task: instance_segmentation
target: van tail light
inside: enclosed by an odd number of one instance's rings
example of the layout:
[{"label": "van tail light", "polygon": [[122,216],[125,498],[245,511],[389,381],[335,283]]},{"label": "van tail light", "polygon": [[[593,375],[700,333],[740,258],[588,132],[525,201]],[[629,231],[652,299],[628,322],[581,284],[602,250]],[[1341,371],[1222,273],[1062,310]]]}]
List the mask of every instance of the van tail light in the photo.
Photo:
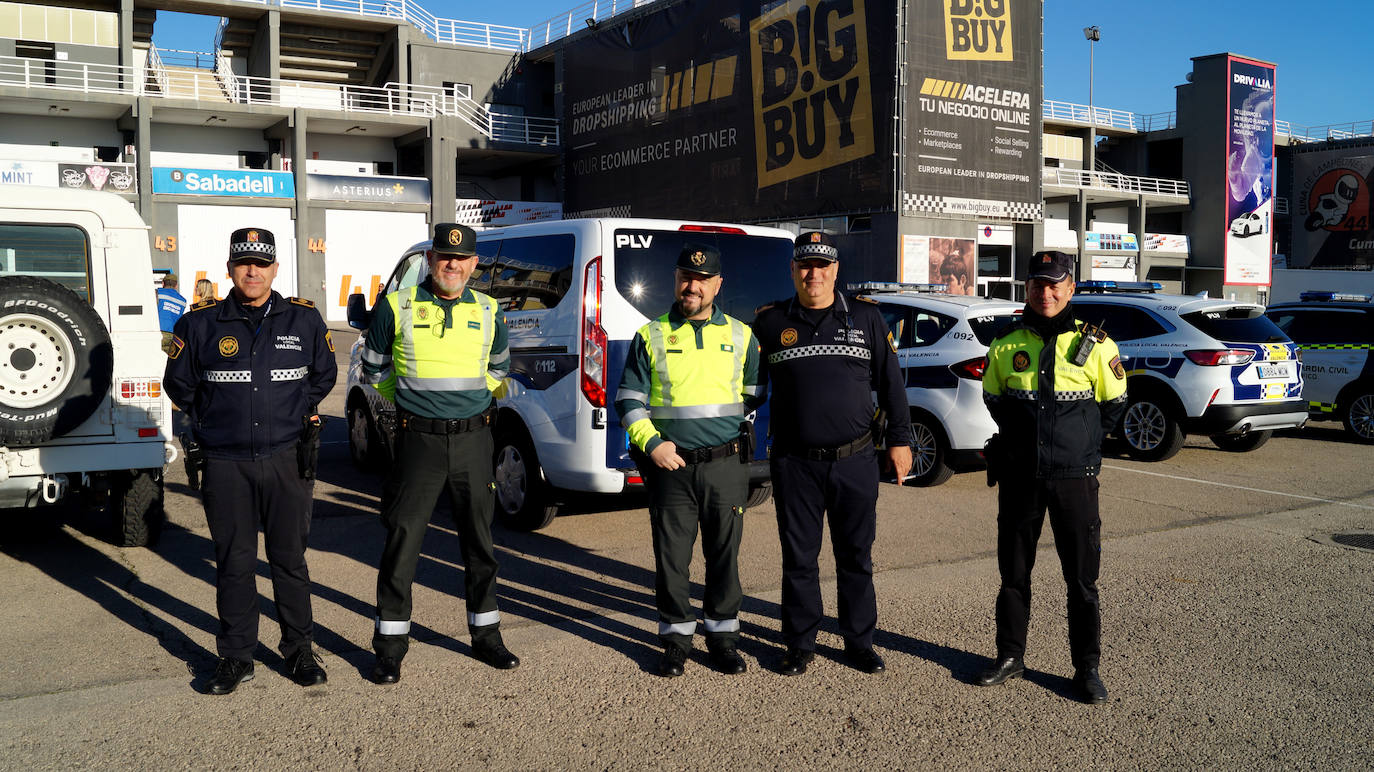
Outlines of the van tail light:
[{"label": "van tail light", "polygon": [[1201,366],[1242,365],[1249,363],[1255,356],[1254,351],[1230,349],[1221,349],[1219,350],[1197,350],[1184,352],[1186,356],[1194,363]]},{"label": "van tail light", "polygon": [[986,357],[979,357],[948,366],[950,370],[958,377],[971,380],[982,380],[986,367]]},{"label": "van tail light", "polygon": [[134,379],[132,380],[121,380],[118,382],[120,399],[128,400],[144,398],[161,398],[161,379]]},{"label": "van tail light", "polygon": [[739,235],[745,235],[746,231],[738,227],[686,224],[679,227],[679,231],[728,234]]},{"label": "van tail light", "polygon": [[602,273],[602,258],[598,256],[589,261],[585,269],[582,300],[582,340],[580,374],[581,391],[592,406],[600,408],[606,406],[606,369],[607,335],[601,323]]}]

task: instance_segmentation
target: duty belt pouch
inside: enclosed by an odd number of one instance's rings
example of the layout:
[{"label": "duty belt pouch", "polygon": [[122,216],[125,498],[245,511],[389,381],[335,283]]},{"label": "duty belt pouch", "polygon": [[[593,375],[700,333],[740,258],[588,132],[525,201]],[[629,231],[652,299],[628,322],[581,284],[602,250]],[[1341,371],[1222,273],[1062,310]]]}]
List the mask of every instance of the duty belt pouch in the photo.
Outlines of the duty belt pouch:
[{"label": "duty belt pouch", "polygon": [[739,431],[739,455],[740,463],[747,465],[753,460],[756,440],[754,426],[752,422],[746,420],[740,422]]},{"label": "duty belt pouch", "polygon": [[984,455],[986,463],[987,487],[995,487],[1003,475],[1008,459],[1006,458],[1007,450],[1004,439],[995,433],[985,442]]},{"label": "duty belt pouch", "polygon": [[303,428],[297,447],[297,455],[298,465],[301,477],[306,480],[315,480],[320,442],[320,434],[325,421],[323,417],[317,416],[303,417]]}]

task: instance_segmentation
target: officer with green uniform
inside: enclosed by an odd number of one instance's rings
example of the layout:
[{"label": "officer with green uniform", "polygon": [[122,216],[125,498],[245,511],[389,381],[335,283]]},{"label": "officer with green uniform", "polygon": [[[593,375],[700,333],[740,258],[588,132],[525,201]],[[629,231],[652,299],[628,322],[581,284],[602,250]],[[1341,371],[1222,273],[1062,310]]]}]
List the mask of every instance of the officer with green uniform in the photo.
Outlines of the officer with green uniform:
[{"label": "officer with green uniform", "polygon": [[763,401],[758,384],[760,347],[747,325],[723,313],[713,302],[722,285],[720,254],[713,246],[687,243],[681,252],[675,268],[675,305],[665,314],[642,327],[632,342],[615,402],[650,494],[650,515],[656,566],[656,598],[659,617],[658,634],[666,649],[657,669],[665,677],[681,676],[697,624],[690,602],[689,564],[699,527],[706,569],[703,621],[712,664],[723,673],[739,674],[748,667],[737,651],[742,596],[737,561],[748,489],[751,449],[742,422]]},{"label": "officer with green uniform", "polygon": [[1022,676],[1031,598],[1031,571],[1047,509],[1067,589],[1067,618],[1075,688],[1085,703],[1105,703],[1108,694],[1098,673],[1100,654],[1100,613],[1097,583],[1100,564],[1099,474],[1103,436],[1117,424],[1126,404],[1126,380],[1116,344],[1100,330],[1076,321],[1070,300],[1074,293],[1073,256],[1049,250],[1032,257],[1027,282],[1027,303],[1021,319],[1005,328],[990,344],[983,382],[985,400],[999,431],[988,447],[989,483],[998,483],[997,549],[1001,586],[995,603],[997,659],[976,681],[986,687]]},{"label": "officer with green uniform", "polygon": [[463,552],[467,613],[474,656],[497,669],[514,669],[520,662],[502,643],[495,591],[497,564],[490,530],[494,513],[493,442],[490,427],[495,412],[493,396],[510,367],[505,318],[493,299],[466,286],[477,264],[475,233],[464,225],[436,223],[432,245],[426,255],[430,274],[421,284],[389,293],[374,309],[362,357],[363,377],[398,408],[394,461],[384,488],[382,518],[388,534],[379,569],[376,630],[373,643],[377,658],[371,679],[379,683],[393,683],[400,679],[400,663],[408,649],[412,601],[411,589],[423,541],[438,495],[448,492]]}]

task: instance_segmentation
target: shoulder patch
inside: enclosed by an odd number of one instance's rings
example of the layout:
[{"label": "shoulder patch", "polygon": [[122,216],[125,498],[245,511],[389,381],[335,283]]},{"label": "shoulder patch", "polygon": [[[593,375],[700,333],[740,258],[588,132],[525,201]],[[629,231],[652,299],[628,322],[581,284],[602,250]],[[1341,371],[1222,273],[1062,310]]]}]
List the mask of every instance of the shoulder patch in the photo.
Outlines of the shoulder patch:
[{"label": "shoulder patch", "polygon": [[868,296],[853,296],[853,299],[862,302],[871,304],[876,306],[880,304],[878,301]]},{"label": "shoulder patch", "polygon": [[198,302],[191,306],[192,311],[213,307],[219,302],[216,298],[210,297],[211,298],[206,298]]},{"label": "shoulder patch", "polygon": [[177,336],[173,335],[167,352],[168,358],[173,360],[177,359],[184,349],[185,345],[184,341]]},{"label": "shoulder patch", "polygon": [[290,303],[309,308],[315,308],[315,304],[310,300],[298,297],[290,297],[288,299]]},{"label": "shoulder patch", "polygon": [[1124,380],[1126,376],[1123,366],[1118,355],[1110,360],[1109,365],[1115,377],[1119,380]]},{"label": "shoulder patch", "polygon": [[330,352],[333,353],[335,352],[335,348],[332,339],[332,331],[326,331],[324,339]]}]

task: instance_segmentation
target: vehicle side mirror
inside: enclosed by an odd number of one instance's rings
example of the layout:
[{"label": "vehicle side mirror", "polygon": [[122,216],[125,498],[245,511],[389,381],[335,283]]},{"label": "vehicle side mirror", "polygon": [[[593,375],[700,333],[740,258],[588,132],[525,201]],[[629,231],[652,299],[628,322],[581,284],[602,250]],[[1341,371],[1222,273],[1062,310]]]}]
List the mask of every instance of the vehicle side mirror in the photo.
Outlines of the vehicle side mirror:
[{"label": "vehicle side mirror", "polygon": [[346,308],[348,324],[354,329],[365,330],[369,327],[371,314],[368,309],[365,296],[361,293],[354,293],[349,295]]}]

